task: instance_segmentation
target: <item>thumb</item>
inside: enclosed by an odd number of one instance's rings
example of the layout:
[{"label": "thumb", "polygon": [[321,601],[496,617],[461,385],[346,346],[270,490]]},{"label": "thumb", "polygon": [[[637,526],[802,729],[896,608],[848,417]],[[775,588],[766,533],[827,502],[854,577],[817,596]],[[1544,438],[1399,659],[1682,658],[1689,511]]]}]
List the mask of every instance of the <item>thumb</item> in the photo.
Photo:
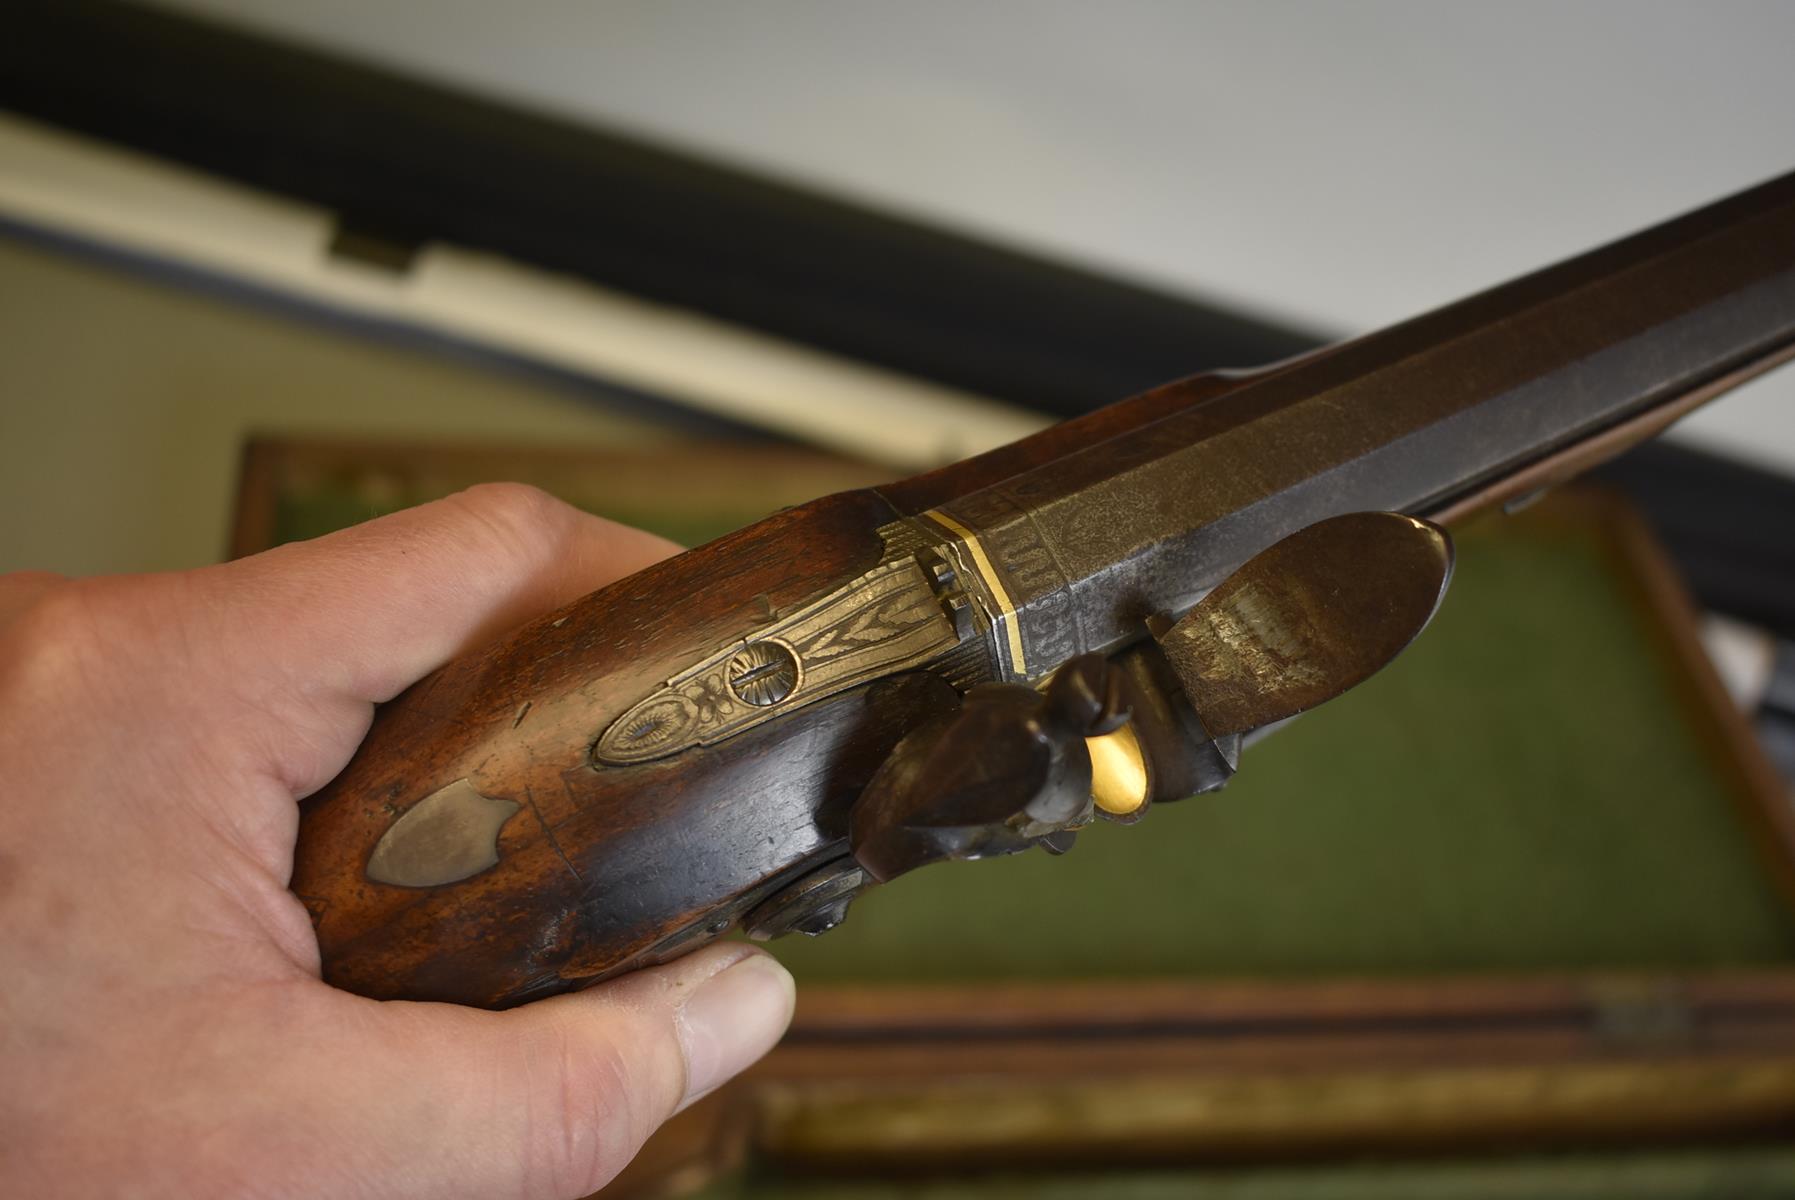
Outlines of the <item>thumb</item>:
[{"label": "thumb", "polygon": [[[777,1042],[791,1018],[794,996],[791,975],[764,951],[728,943],[574,994],[496,1013],[436,1004],[385,1003],[369,1010],[375,1020],[360,1023],[367,1035],[337,1063],[329,1090],[347,1109],[332,1107],[349,1125],[340,1135],[366,1152],[336,1157],[359,1161],[358,1179],[333,1181],[341,1194],[424,1194],[446,1196],[580,1197],[600,1188],[622,1169],[661,1122],[751,1065]],[[367,1176],[371,1158],[384,1180]],[[344,1002],[371,1004],[338,992]]]}]

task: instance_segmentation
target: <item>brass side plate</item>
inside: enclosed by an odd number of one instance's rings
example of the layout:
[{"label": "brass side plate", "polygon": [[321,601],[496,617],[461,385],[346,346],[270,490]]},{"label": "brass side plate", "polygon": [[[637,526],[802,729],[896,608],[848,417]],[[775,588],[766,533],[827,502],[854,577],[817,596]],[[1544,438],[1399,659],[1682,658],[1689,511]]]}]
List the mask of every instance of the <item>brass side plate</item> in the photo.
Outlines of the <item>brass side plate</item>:
[{"label": "brass side plate", "polygon": [[593,757],[604,763],[627,765],[665,757],[695,745],[711,744],[785,713],[879,676],[918,666],[956,646],[959,638],[915,557],[909,556],[887,563],[747,638],[729,644],[673,678],[618,717],[597,741]]}]

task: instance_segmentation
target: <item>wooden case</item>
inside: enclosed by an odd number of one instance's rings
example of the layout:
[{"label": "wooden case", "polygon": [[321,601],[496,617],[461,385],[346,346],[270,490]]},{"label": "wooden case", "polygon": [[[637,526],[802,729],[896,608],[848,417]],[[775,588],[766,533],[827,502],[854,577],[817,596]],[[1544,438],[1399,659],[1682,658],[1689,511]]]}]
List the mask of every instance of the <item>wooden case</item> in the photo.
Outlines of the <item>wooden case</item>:
[{"label": "wooden case", "polygon": [[[1641,521],[1616,497],[1574,491],[1459,531],[1459,572],[1437,623],[1384,675],[1248,750],[1240,776],[1222,793],[1156,809],[1141,826],[1094,828],[1069,855],[937,866],[863,898],[839,932],[772,946],[800,978],[799,1014],[788,1038],[762,1065],[667,1126],[610,1194],[784,1194],[801,1186],[852,1190],[883,1178],[993,1172],[1024,1181],[1077,1169],[1122,1182],[1141,1170],[1199,1175],[1234,1164],[1625,1148],[1782,1138],[1795,1126],[1795,844],[1788,795],[1704,659],[1687,598]],[[493,477],[533,481],[593,509],[691,541],[817,493],[879,481],[878,469],[796,451],[728,445],[610,454],[263,441],[249,448],[232,550],[238,555]],[[650,481],[671,472],[710,484],[669,510]]]}]

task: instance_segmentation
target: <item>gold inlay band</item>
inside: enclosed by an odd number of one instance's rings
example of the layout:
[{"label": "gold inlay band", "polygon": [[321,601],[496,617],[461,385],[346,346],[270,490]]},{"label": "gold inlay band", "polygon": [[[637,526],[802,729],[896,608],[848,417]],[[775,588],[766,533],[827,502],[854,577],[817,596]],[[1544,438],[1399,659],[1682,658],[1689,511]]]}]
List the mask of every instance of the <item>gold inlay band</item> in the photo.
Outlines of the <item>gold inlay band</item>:
[{"label": "gold inlay band", "polygon": [[973,531],[939,510],[930,510],[925,515],[957,536],[965,545],[988,588],[990,594],[1000,611],[998,620],[1003,627],[1015,675],[1026,677],[1027,673],[1021,637],[1014,605],[1005,590],[998,574],[977,536]]}]

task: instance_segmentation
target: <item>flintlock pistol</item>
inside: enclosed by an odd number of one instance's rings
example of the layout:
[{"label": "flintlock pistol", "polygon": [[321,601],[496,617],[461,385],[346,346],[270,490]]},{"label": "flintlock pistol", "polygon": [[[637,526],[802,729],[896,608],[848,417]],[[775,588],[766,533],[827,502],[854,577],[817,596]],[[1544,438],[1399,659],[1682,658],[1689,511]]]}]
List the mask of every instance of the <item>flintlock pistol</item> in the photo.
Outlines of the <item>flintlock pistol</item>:
[{"label": "flintlock pistol", "polygon": [[1153,805],[1220,788],[1238,767],[1241,738],[1345,691],[1398,653],[1431,617],[1451,571],[1446,522],[1552,485],[1660,431],[1683,413],[1795,354],[1795,173],[1615,243],[1383,331],[1262,370],[1186,378],[932,473],[791,508],[606,587],[436,671],[384,707],[351,765],[304,806],[292,887],[314,917],[327,981],[372,996],[507,1006],[674,957],[742,925],[752,937],[827,930],[865,889],[932,861],[1066,847],[1092,818],[1137,822]]}]

